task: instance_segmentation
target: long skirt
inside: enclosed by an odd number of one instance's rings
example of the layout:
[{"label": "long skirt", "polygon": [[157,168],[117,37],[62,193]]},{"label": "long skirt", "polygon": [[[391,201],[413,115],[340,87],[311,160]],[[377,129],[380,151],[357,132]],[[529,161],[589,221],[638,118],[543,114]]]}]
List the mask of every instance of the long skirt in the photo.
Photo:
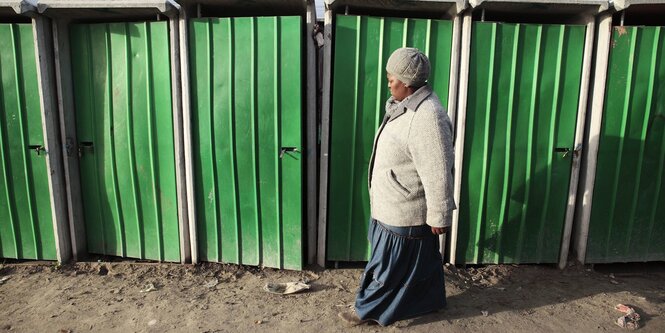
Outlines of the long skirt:
[{"label": "long skirt", "polygon": [[389,325],[396,321],[414,317],[444,308],[446,303],[444,276],[438,236],[431,233],[431,227],[427,225],[411,227],[397,227],[386,225],[371,218],[368,235],[371,246],[371,256],[362,277],[355,305],[357,315],[362,319],[371,319],[383,326]]}]

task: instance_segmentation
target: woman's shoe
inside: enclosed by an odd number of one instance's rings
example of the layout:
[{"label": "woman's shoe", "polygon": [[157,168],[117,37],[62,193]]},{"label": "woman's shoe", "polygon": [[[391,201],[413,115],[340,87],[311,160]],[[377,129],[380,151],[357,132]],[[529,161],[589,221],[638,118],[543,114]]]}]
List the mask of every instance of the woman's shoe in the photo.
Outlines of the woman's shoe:
[{"label": "woman's shoe", "polygon": [[370,322],[370,320],[364,320],[359,318],[355,311],[344,311],[346,312],[342,312],[338,313],[338,315],[343,321],[351,326],[356,326],[364,324]]}]

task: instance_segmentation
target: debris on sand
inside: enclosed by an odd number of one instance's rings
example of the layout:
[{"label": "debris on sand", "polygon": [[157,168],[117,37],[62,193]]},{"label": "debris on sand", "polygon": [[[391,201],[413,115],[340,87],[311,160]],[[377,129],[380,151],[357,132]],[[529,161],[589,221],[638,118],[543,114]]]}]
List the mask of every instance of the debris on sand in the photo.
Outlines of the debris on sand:
[{"label": "debris on sand", "polygon": [[4,283],[12,277],[8,276],[5,276],[1,278],[0,279],[0,285],[4,284]]},{"label": "debris on sand", "polygon": [[309,283],[317,280],[321,278],[320,277],[319,275],[315,273],[310,271],[306,271],[305,274],[306,276],[301,278],[301,282],[302,282],[306,284],[310,284]]},{"label": "debris on sand", "polygon": [[285,295],[290,294],[301,292],[301,291],[310,289],[310,285],[300,282],[288,282],[286,283],[268,283],[263,287],[264,291],[272,293],[277,294]]},{"label": "debris on sand", "polygon": [[152,283],[150,283],[146,285],[144,289],[140,290],[141,293],[146,293],[154,291],[156,291],[159,289]]},{"label": "debris on sand", "polygon": [[109,269],[104,265],[100,265],[97,269],[97,271],[98,275],[103,276],[105,276],[109,274]]},{"label": "debris on sand", "polygon": [[639,328],[640,315],[631,307],[623,304],[619,304],[615,306],[615,309],[625,314],[617,319],[616,324],[623,328],[634,330]]},{"label": "debris on sand", "polygon": [[219,283],[219,280],[216,278],[214,278],[214,279],[204,284],[204,287],[208,288],[212,288],[216,287]]}]

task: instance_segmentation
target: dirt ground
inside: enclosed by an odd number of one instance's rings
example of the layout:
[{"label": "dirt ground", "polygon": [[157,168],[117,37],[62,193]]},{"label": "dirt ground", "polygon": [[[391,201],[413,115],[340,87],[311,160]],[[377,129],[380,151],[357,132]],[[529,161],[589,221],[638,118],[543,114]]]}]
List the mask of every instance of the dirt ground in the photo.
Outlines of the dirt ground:
[{"label": "dirt ground", "polygon": [[[411,320],[400,321],[390,326],[366,325],[348,328],[337,318],[337,313],[351,308],[362,267],[297,272],[219,264],[183,265],[120,261],[116,262],[91,262],[60,266],[50,263],[4,263],[0,268],[0,332],[313,332],[393,332],[397,331],[414,332],[627,332],[614,323],[621,314],[613,307],[619,303],[631,305],[641,316],[641,332],[665,332],[665,264],[595,266],[572,266],[565,270],[543,265],[498,265],[466,268],[446,266],[448,306],[445,310]],[[267,293],[262,288],[269,282],[287,282],[308,280],[312,288],[306,292],[285,296]]]}]

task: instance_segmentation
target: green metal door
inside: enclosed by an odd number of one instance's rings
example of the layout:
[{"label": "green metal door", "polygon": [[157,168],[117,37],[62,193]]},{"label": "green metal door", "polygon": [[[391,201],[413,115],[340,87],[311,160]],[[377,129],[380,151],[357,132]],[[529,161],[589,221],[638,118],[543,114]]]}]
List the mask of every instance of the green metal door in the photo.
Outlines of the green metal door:
[{"label": "green metal door", "polygon": [[465,263],[553,263],[558,261],[568,195],[574,139],[579,97],[585,34],[585,26],[508,24],[473,22],[468,90],[467,117],[465,135],[458,233],[457,261]]},{"label": "green metal door", "polygon": [[452,21],[388,18],[340,15],[336,17],[330,140],[330,165],[328,203],[327,261],[361,261],[369,259],[369,245],[367,239],[368,220],[370,216],[367,170],[374,137],[384,113],[385,102],[390,95],[387,85],[385,66],[388,58],[395,49],[406,46],[418,48],[430,57],[432,71],[429,81],[445,107],[447,103],[452,41]]},{"label": "green metal door", "polygon": [[612,36],[604,107],[597,163],[585,263],[595,263],[665,260],[665,139],[665,29],[661,27],[616,27]]},{"label": "green metal door", "polygon": [[166,22],[143,23],[84,24],[74,25],[70,28],[77,133],[80,161],[82,196],[88,247],[89,252],[94,253],[166,261],[180,261],[180,249],[177,207],[174,145],[168,29]]},{"label": "green metal door", "polygon": [[190,22],[190,73],[192,85],[192,128],[197,220],[198,249],[201,260],[295,269],[302,268],[302,134],[303,86],[302,25],[300,17],[197,18]]},{"label": "green metal door", "polygon": [[4,258],[57,260],[48,179],[44,149],[44,142],[33,33],[31,24],[0,24],[0,191],[0,257]]}]

